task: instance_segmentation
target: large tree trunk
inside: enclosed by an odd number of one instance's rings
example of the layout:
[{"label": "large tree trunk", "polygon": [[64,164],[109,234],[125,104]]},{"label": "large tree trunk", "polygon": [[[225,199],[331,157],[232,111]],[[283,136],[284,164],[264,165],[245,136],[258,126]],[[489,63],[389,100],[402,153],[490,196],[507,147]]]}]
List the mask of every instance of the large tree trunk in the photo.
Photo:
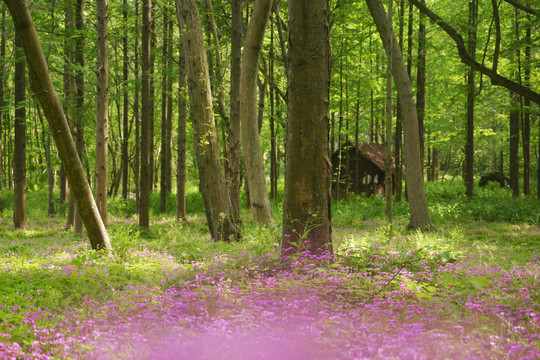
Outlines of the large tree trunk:
[{"label": "large tree trunk", "polygon": [[240,205],[241,171],[240,122],[240,87],[242,32],[243,23],[242,12],[242,0],[232,0],[232,25],[231,45],[230,106],[230,118],[228,126],[228,151],[226,165],[227,177],[230,196],[234,212],[236,218],[240,218]]},{"label": "large tree trunk", "polygon": [[107,216],[108,208],[107,204],[108,196],[108,188],[107,184],[108,176],[108,106],[108,26],[108,0],[97,0],[97,75],[96,98],[96,146],[95,191],[96,203],[100,212],[105,227],[107,227]]},{"label": "large tree trunk", "polygon": [[141,134],[140,187],[140,203],[139,226],[143,229],[149,229],[150,194],[152,184],[151,171],[150,151],[152,111],[151,102],[151,35],[150,31],[151,15],[151,0],[143,0],[142,5],[142,75],[141,94],[142,98],[141,129]]},{"label": "large tree trunk", "polygon": [[233,215],[233,211],[220,159],[220,154],[213,112],[208,66],[202,30],[202,25],[197,6],[196,0],[176,0],[178,20],[181,25],[185,53],[193,126],[195,150],[200,180],[200,189],[205,204],[206,216],[211,236],[217,240],[230,240],[239,238],[239,228]]},{"label": "large tree trunk", "polygon": [[15,53],[18,60],[15,64],[15,75],[14,79],[15,95],[15,105],[14,150],[13,169],[14,179],[14,201],[13,220],[15,228],[23,228],[26,224],[26,171],[26,106],[25,102],[26,98],[26,92],[25,59],[22,57],[23,53],[21,37],[17,30],[15,44]]},{"label": "large tree trunk", "polygon": [[315,254],[327,249],[332,252],[330,193],[332,170],[328,155],[329,147],[329,95],[330,77],[329,12],[328,0],[289,0],[289,64],[288,119],[285,185],[283,216],[282,250],[286,252],[308,250]]},{"label": "large tree trunk", "polygon": [[425,193],[423,173],[421,165],[420,142],[418,131],[418,120],[412,87],[403,59],[402,53],[399,47],[392,27],[389,23],[383,4],[380,0],[366,0],[367,5],[371,13],[382,39],[386,39],[388,35],[387,32],[390,31],[392,39],[392,58],[393,74],[396,87],[402,106],[404,121],[404,154],[407,180],[406,184],[409,201],[410,217],[409,227],[414,229],[427,230],[434,228],[429,215]]},{"label": "large tree trunk", "polygon": [[272,0],[256,0],[246,36],[242,58],[240,93],[240,114],[242,130],[242,144],[246,170],[246,175],[249,185],[251,209],[254,220],[260,223],[267,224],[271,222],[273,218],[267,189],[263,157],[259,137],[259,128],[257,118],[257,84],[259,59],[266,26],[269,17],[272,4]]},{"label": "large tree trunk", "polygon": [[76,154],[77,153],[66,118],[59,100],[54,89],[42,49],[32,21],[27,1],[15,0],[4,0],[9,9],[24,46],[33,90],[41,104],[45,114],[51,126],[59,154],[64,165],[69,179],[91,242],[92,248],[97,249],[111,249],[107,232],[100,216],[83,169],[82,164]]}]

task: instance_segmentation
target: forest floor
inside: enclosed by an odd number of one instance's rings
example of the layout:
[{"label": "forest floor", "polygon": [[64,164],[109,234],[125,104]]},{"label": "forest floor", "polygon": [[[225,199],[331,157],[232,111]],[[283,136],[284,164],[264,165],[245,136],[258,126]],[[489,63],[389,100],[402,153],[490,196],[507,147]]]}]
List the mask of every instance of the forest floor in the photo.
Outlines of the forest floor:
[{"label": "forest floor", "polygon": [[33,218],[23,230],[15,230],[8,216],[0,217],[0,359],[356,359],[540,359],[540,229],[536,221],[508,222],[476,220],[438,220],[436,233],[407,232],[405,218],[397,218],[391,237],[384,221],[367,213],[371,202],[358,199],[334,208],[334,255],[313,256],[300,254],[283,261],[278,254],[280,226],[260,227],[245,221],[242,241],[229,244],[209,241],[203,218],[193,217],[179,225],[171,218],[154,219],[150,232],[139,233],[135,218],[113,218],[109,230],[114,250],[110,255],[89,250],[87,237],[78,238],[63,227],[64,217]]}]

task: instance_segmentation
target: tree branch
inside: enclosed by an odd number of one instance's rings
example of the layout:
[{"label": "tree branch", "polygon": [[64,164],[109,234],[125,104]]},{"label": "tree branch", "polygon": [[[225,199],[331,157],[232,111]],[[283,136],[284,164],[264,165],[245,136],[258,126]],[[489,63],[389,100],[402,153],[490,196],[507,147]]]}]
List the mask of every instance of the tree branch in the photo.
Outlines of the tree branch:
[{"label": "tree branch", "polygon": [[519,9],[520,9],[530,14],[535,15],[538,13],[538,10],[527,6],[518,2],[519,1],[513,0],[504,0],[508,3]]},{"label": "tree branch", "polygon": [[468,53],[462,36],[452,27],[436,14],[429,9],[418,0],[408,0],[411,3],[440,27],[453,39],[456,44],[458,52],[461,62],[484,74],[490,78],[493,85],[501,86],[515,93],[540,105],[540,94],[527,87],[513,81],[499,74],[474,60]]}]

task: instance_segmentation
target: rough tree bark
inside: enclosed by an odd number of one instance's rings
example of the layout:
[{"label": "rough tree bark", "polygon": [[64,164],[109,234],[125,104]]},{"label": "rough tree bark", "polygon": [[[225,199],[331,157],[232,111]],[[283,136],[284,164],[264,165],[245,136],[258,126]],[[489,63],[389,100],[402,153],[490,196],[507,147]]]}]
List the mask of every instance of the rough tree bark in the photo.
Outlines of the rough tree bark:
[{"label": "rough tree bark", "polygon": [[193,126],[195,151],[200,180],[199,188],[202,194],[205,207],[207,221],[211,236],[216,240],[223,240],[227,241],[240,238],[239,229],[233,214],[233,210],[220,160],[220,154],[213,112],[209,73],[201,22],[196,0],[176,0],[177,14],[183,39],[186,61],[187,75]]},{"label": "rough tree bark", "polygon": [[81,162],[76,155],[76,150],[66,118],[55,90],[53,86],[44,55],[32,20],[27,2],[19,0],[4,0],[12,16],[16,28],[20,35],[25,50],[32,88],[42,107],[45,115],[51,126],[58,151],[62,161],[65,165],[68,178],[72,187],[93,249],[111,249],[108,235],[97,208]]},{"label": "rough tree bark", "polygon": [[141,140],[140,153],[141,157],[140,164],[140,204],[139,225],[141,229],[149,229],[150,194],[152,186],[150,152],[151,130],[151,115],[152,111],[151,102],[151,18],[151,0],[142,0],[142,71],[141,94],[142,111],[141,114]]},{"label": "rough tree bark", "polygon": [[289,14],[289,58],[288,67],[289,71],[287,149],[285,171],[285,186],[283,212],[282,248],[283,252],[308,250],[314,253],[320,253],[326,249],[332,252],[330,192],[332,169],[328,155],[329,147],[329,121],[330,52],[329,41],[329,7],[328,0],[290,0],[288,4]]},{"label": "rough tree bark", "polygon": [[96,154],[95,177],[95,192],[96,204],[100,212],[105,227],[107,227],[107,216],[108,208],[107,204],[108,196],[108,130],[109,126],[108,113],[108,74],[109,70],[108,59],[108,0],[97,0],[97,61],[96,110]]},{"label": "rough tree bark", "polygon": [[259,137],[259,128],[257,118],[257,84],[259,61],[266,25],[268,21],[272,5],[272,0],[256,0],[246,34],[242,56],[240,88],[240,115],[242,131],[242,145],[245,163],[247,181],[249,185],[251,209],[255,221],[264,224],[270,223],[273,219],[266,181],[262,152]]},{"label": "rough tree bark", "polygon": [[240,217],[240,205],[241,171],[240,122],[240,85],[242,33],[243,22],[242,13],[242,0],[232,0],[232,26],[231,45],[230,98],[230,115],[228,127],[228,149],[226,166],[228,185],[231,201],[236,219]]},{"label": "rough tree bark", "polygon": [[424,179],[421,165],[420,146],[420,141],[418,131],[418,120],[412,87],[403,58],[402,52],[398,45],[392,26],[388,22],[387,15],[381,0],[365,0],[370,11],[382,40],[388,37],[387,31],[391,31],[392,45],[392,62],[394,82],[402,105],[404,124],[404,157],[407,177],[406,186],[409,200],[410,218],[409,227],[414,229],[429,230],[434,228],[429,215],[424,186]]}]

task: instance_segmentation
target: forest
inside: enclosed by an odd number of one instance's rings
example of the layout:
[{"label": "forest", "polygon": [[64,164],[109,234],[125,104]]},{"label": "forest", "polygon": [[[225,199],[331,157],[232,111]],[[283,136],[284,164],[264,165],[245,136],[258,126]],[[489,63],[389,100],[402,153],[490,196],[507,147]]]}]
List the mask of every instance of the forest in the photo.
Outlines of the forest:
[{"label": "forest", "polygon": [[540,359],[540,8],[535,0],[470,0],[456,3],[436,0],[1,0],[0,9],[0,359]]}]

